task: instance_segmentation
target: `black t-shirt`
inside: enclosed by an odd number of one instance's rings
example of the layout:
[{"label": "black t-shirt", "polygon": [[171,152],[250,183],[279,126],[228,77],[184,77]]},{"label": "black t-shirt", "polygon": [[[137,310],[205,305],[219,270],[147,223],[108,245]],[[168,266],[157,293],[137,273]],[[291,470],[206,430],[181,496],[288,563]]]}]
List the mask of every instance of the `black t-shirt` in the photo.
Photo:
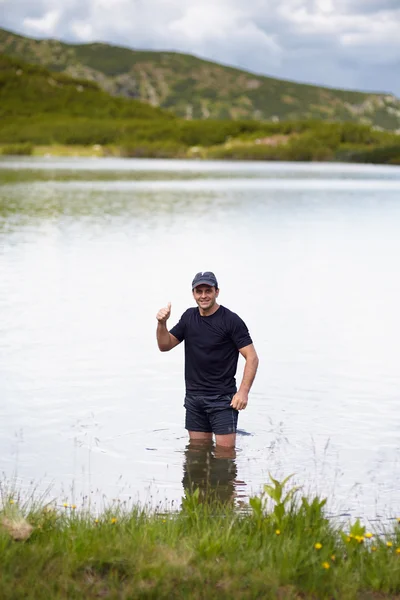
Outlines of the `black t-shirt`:
[{"label": "black t-shirt", "polygon": [[238,350],[253,343],[247,328],[241,317],[221,305],[211,316],[202,317],[197,307],[190,308],[184,312],[179,321],[169,332],[180,341],[185,341],[185,372],[186,390],[193,393],[226,394],[236,392],[236,384],[235,377],[239,353]]}]

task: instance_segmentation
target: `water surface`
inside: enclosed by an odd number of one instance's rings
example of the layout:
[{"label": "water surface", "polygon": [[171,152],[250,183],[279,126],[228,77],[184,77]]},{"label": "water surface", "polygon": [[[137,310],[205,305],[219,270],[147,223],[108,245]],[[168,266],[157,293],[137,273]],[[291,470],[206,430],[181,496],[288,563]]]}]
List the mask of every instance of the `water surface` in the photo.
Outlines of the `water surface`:
[{"label": "water surface", "polygon": [[[305,490],[330,496],[330,510],[373,518],[392,516],[399,511],[399,428],[400,284],[398,274],[400,247],[400,168],[371,166],[189,161],[48,158],[42,159],[3,159],[0,163],[0,442],[2,472],[26,490],[35,482],[42,491],[49,485],[59,501],[91,497],[98,504],[103,496],[178,506],[188,480],[216,488],[223,498],[234,496],[239,503],[260,490],[270,472],[279,478],[292,473]],[[161,354],[155,343],[155,312],[170,300],[172,304],[171,326],[191,303],[190,281],[198,270],[215,270],[221,286],[220,302],[240,314],[247,324],[260,357],[260,367],[247,410],[241,413],[236,457],[219,457],[214,448],[199,450],[188,447],[183,422],[183,347]]]}]

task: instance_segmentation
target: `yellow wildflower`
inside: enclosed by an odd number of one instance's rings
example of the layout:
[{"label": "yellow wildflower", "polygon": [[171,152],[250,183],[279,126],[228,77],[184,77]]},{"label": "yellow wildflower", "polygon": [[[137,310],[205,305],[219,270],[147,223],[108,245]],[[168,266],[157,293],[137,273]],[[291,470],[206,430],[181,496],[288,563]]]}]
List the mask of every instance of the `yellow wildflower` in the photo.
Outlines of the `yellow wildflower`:
[{"label": "yellow wildflower", "polygon": [[68,508],[69,505],[67,503],[63,503],[63,507],[66,508]]},{"label": "yellow wildflower", "polygon": [[396,554],[400,554],[400,548],[398,548],[400,547],[396,548]]},{"label": "yellow wildflower", "polygon": [[75,504],[72,504],[71,507],[74,511],[76,508],[77,508]]},{"label": "yellow wildflower", "polygon": [[389,541],[386,543],[387,547],[391,548],[393,545],[394,544],[390,541]]},{"label": "yellow wildflower", "polygon": [[114,524],[117,522],[117,518],[113,517],[111,520],[111,523]]},{"label": "yellow wildflower", "polygon": [[335,561],[336,559],[335,555],[332,555],[331,558],[332,561]]},{"label": "yellow wildflower", "polygon": [[329,563],[326,561],[322,563],[322,567],[325,569],[329,569],[330,567]]},{"label": "yellow wildflower", "polygon": [[320,550],[322,548],[322,544],[318,542],[316,543],[315,543],[314,547],[316,550]]},{"label": "yellow wildflower", "polygon": [[355,536],[355,540],[359,543],[363,543],[364,541],[364,537],[362,536]]},{"label": "yellow wildflower", "polygon": [[369,532],[368,531],[365,535],[365,538],[369,539],[373,537],[373,534]]},{"label": "yellow wildflower", "polygon": [[96,525],[99,523],[99,519],[97,517],[94,521]]},{"label": "yellow wildflower", "polygon": [[371,547],[371,551],[375,552],[377,549],[377,547],[373,546]]},{"label": "yellow wildflower", "polygon": [[14,500],[12,499],[10,499],[9,502],[10,504],[14,504]]},{"label": "yellow wildflower", "polygon": [[398,516],[397,521],[400,525],[400,517],[399,518]]},{"label": "yellow wildflower", "polygon": [[275,532],[277,536],[278,534],[278,537],[281,533],[281,532],[278,528]]},{"label": "yellow wildflower", "polygon": [[349,543],[351,541],[351,537],[349,537],[351,536],[347,537],[346,541]]}]

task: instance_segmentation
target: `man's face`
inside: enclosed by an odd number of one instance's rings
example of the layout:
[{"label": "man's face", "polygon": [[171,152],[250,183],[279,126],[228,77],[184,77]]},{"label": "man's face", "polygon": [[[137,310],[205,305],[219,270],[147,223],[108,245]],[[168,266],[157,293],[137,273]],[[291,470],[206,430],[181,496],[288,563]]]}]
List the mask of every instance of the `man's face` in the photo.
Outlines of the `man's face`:
[{"label": "man's face", "polygon": [[206,285],[199,285],[193,289],[193,296],[198,306],[203,310],[208,310],[213,307],[216,302],[219,292],[215,287]]}]

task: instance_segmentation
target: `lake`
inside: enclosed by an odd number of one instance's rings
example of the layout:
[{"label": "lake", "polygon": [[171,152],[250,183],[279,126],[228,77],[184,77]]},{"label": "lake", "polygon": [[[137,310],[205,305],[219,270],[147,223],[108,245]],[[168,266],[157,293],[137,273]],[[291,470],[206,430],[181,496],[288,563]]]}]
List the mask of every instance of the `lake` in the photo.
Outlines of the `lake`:
[{"label": "lake", "polygon": [[[261,490],[271,474],[280,479],[292,473],[304,492],[329,496],[329,513],[385,519],[400,514],[399,498],[400,363],[400,168],[360,165],[101,159],[64,159],[48,158],[3,158],[0,163],[0,447],[2,480],[22,491],[49,494],[60,502],[91,503],[97,507],[114,500],[177,508],[188,481],[215,489],[222,499],[233,497],[239,505]],[[190,283],[196,271],[214,270],[220,283],[220,303],[238,313],[248,326],[261,361],[247,409],[240,414],[236,456],[220,457],[213,448],[198,450],[188,447],[184,421],[183,346],[160,354],[155,340],[156,312],[170,300],[172,306],[171,327],[193,302]],[[240,381],[244,361],[240,359],[238,373]]]}]

